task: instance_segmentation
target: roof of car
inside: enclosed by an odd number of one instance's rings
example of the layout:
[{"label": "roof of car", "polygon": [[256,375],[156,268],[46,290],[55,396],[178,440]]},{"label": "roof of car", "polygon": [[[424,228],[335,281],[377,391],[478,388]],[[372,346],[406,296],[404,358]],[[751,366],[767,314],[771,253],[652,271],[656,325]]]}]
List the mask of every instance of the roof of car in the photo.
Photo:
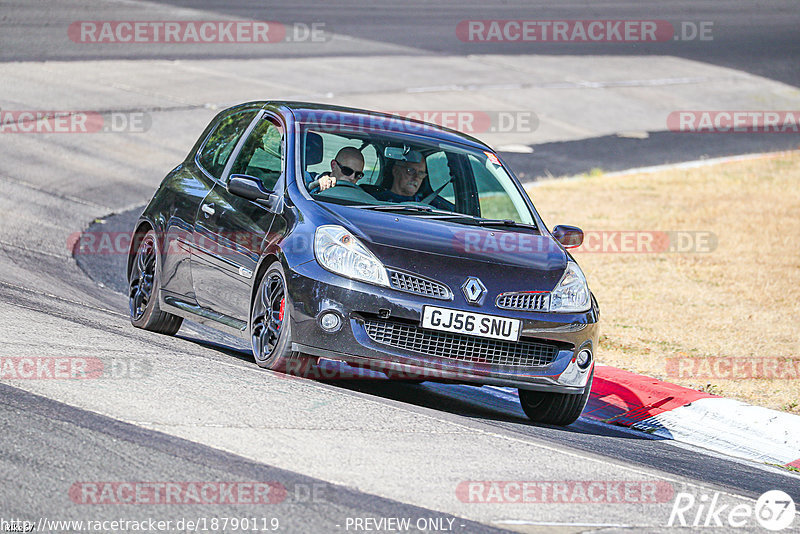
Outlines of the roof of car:
[{"label": "roof of car", "polygon": [[434,124],[403,116],[369,110],[324,104],[292,101],[264,101],[264,105],[277,108],[285,108],[290,110],[297,122],[324,122],[333,121],[340,125],[358,126],[366,128],[375,128],[421,135],[443,141],[447,141],[471,145],[480,149],[491,149],[482,141],[461,132]]}]

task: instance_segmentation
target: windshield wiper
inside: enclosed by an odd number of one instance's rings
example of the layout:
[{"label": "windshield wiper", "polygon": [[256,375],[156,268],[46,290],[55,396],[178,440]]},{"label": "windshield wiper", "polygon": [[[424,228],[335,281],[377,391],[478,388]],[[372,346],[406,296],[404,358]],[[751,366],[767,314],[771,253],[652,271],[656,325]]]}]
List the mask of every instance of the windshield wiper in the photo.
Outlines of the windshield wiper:
[{"label": "windshield wiper", "polygon": [[486,219],[466,214],[417,205],[386,204],[376,205],[353,206],[361,209],[365,209],[377,211],[403,211],[430,214],[440,216],[435,218],[465,220],[472,224],[482,226],[505,226],[530,229],[538,231],[538,227],[532,224],[522,223],[507,219]]},{"label": "windshield wiper", "polygon": [[426,212],[432,212],[434,209],[431,207],[427,207],[415,205],[396,205],[383,204],[379,205],[370,205],[358,206],[362,209],[366,209],[378,211],[403,211]]},{"label": "windshield wiper", "polygon": [[538,231],[538,227],[532,224],[522,223],[513,220],[503,219],[478,219],[474,219],[474,224],[482,226],[504,226],[524,228],[536,230]]},{"label": "windshield wiper", "polygon": [[372,205],[358,206],[359,208],[377,211],[400,211],[431,214],[436,215],[440,215],[446,217],[463,217],[463,215],[445,210],[438,209],[428,206],[394,204],[396,205]]}]

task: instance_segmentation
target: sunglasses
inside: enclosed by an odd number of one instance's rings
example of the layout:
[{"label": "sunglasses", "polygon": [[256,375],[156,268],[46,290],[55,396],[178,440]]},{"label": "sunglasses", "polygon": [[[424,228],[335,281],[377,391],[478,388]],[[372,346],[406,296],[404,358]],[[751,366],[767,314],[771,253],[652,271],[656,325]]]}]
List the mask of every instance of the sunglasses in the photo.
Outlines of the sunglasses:
[{"label": "sunglasses", "polygon": [[362,171],[356,171],[352,168],[342,165],[338,160],[334,159],[334,160],[344,175],[347,176],[353,175],[355,172],[355,179],[359,179],[363,178],[364,174]]},{"label": "sunglasses", "polygon": [[429,174],[425,171],[419,171],[416,169],[409,166],[403,165],[397,165],[399,169],[403,171],[408,177],[416,176],[423,180]]}]

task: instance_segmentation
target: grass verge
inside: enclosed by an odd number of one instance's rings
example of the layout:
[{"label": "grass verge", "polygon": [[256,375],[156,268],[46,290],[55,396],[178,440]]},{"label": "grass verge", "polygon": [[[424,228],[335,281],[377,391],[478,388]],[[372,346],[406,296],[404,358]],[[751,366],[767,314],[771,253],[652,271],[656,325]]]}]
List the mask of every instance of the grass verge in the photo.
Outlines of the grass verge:
[{"label": "grass verge", "polygon": [[[794,370],[800,369],[798,318],[800,314],[800,153],[794,153],[683,170],[616,176],[591,176],[573,180],[550,180],[530,187],[528,191],[547,225],[574,224],[592,235],[594,252],[579,249],[573,254],[584,270],[601,307],[601,343],[597,361],[697,389],[771,408],[800,414],[800,378]],[[665,238],[673,245],[687,246],[695,238],[699,249],[682,252],[647,252],[646,243],[630,252],[614,252],[614,240],[622,237],[602,233],[619,231],[646,232],[673,232]],[[659,249],[666,234],[657,233],[650,250]]]}]

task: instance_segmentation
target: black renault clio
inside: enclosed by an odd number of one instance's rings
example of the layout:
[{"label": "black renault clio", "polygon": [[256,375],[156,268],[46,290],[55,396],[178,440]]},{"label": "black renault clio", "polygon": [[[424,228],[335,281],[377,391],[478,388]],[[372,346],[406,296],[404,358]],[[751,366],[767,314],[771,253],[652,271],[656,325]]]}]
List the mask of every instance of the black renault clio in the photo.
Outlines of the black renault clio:
[{"label": "black renault clio", "polygon": [[[176,333],[185,317],[250,340],[256,364],[275,371],[305,373],[322,358],[399,376],[446,382],[517,387],[524,412],[535,421],[565,426],[578,418],[590,394],[598,334],[598,307],[581,270],[566,249],[582,244],[581,229],[562,225],[548,231],[517,179],[487,145],[456,131],[397,116],[354,109],[293,102],[253,102],[223,111],[210,123],[184,161],[166,176],[135,226],[127,267],[131,321],[137,327],[170,335]],[[345,146],[358,151],[364,164],[361,173],[340,163],[353,179],[322,187],[321,179]]]}]

